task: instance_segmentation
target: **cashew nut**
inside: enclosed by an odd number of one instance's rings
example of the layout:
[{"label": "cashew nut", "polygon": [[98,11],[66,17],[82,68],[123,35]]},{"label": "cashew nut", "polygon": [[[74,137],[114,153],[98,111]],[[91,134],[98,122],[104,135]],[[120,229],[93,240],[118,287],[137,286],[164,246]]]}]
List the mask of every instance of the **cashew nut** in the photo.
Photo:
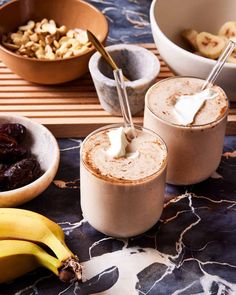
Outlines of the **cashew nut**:
[{"label": "cashew nut", "polygon": [[75,36],[76,40],[77,40],[82,44],[84,45],[88,43],[89,42],[87,34],[87,32],[83,30],[79,29],[75,29],[76,34]]},{"label": "cashew nut", "polygon": [[46,45],[45,50],[45,58],[47,58],[53,60],[55,59],[55,54],[54,54],[52,49],[50,45]]},{"label": "cashew nut", "polygon": [[13,33],[8,33],[2,36],[2,43],[7,49],[11,50],[20,55],[30,57],[42,59],[49,59],[66,58],[80,54],[88,49],[90,43],[89,43],[87,35],[85,31],[80,29],[70,30],[64,25],[57,27],[55,21],[44,18],[39,22],[34,22],[33,20],[29,20],[26,25],[18,27],[18,31]]},{"label": "cashew nut", "polygon": [[42,24],[42,28],[41,31],[44,32],[49,32],[51,34],[55,34],[57,31],[56,25],[54,21],[52,20],[50,20],[49,23],[46,23]]},{"label": "cashew nut", "polygon": [[40,47],[35,53],[36,57],[40,59],[44,58],[45,56],[45,52],[43,48],[44,47]]},{"label": "cashew nut", "polygon": [[29,21],[28,21],[27,25],[22,26],[21,25],[18,29],[22,31],[32,30],[34,28],[35,24],[35,22],[31,20]]},{"label": "cashew nut", "polygon": [[29,35],[30,40],[34,42],[35,43],[37,43],[39,41],[39,37],[38,37],[37,33],[33,33],[30,37]]}]

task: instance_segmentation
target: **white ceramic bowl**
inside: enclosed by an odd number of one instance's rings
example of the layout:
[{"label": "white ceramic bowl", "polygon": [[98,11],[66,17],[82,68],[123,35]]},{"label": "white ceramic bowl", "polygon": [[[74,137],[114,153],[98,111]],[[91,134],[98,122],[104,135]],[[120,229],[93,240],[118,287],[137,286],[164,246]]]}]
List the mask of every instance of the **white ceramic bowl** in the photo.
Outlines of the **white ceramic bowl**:
[{"label": "white ceramic bowl", "polygon": [[[153,0],[150,10],[151,27],[155,43],[162,57],[172,70],[178,75],[195,76],[205,79],[216,62],[216,61],[193,54],[185,49],[185,44],[181,37],[181,30],[188,28],[193,28],[200,32],[205,31],[215,34],[217,33],[221,25],[228,21],[236,20],[236,0],[189,0],[185,1],[181,0]],[[236,100],[236,64],[226,63],[216,82],[216,83],[223,88],[231,100]]]},{"label": "white ceramic bowl", "polygon": [[37,179],[31,183],[20,188],[3,192],[0,192],[0,207],[14,207],[26,202],[34,198],[44,191],[49,185],[52,181],[56,174],[58,168],[60,156],[59,148],[56,140],[49,130],[44,126],[29,119],[24,117],[12,115],[0,115],[0,123],[19,123],[25,126],[27,130],[26,137],[23,142],[22,145],[30,149],[32,155],[35,156],[39,163],[43,172],[42,176]]}]

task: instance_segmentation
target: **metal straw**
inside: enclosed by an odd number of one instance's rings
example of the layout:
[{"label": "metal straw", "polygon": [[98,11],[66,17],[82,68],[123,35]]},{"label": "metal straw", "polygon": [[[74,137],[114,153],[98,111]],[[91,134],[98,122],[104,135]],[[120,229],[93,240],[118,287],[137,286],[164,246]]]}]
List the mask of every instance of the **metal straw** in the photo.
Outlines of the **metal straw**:
[{"label": "metal straw", "polygon": [[124,79],[124,77],[121,69],[118,69],[113,71],[114,76],[116,81],[116,85],[120,104],[121,112],[123,116],[124,120],[124,124],[126,128],[129,127],[131,128],[132,136],[136,138],[136,134],[134,126],[130,109],[130,107],[126,90]]},{"label": "metal straw", "polygon": [[207,89],[205,88],[211,87],[214,83],[216,79],[221,71],[226,61],[229,56],[233,51],[236,45],[236,44],[234,41],[230,40],[223,52],[221,54],[212,70],[204,83],[201,89],[202,90]]}]

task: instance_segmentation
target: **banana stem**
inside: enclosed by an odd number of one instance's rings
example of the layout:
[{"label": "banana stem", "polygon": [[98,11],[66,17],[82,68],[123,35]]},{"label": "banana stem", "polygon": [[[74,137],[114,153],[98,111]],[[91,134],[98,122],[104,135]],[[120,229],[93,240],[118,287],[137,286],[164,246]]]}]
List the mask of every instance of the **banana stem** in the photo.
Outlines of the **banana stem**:
[{"label": "banana stem", "polygon": [[77,256],[76,256],[70,251],[68,247],[54,236],[52,235],[48,235],[44,241],[45,244],[48,245],[55,254],[61,263],[59,270],[59,278],[63,281],[71,281],[75,279],[80,280],[82,279],[82,269]]}]

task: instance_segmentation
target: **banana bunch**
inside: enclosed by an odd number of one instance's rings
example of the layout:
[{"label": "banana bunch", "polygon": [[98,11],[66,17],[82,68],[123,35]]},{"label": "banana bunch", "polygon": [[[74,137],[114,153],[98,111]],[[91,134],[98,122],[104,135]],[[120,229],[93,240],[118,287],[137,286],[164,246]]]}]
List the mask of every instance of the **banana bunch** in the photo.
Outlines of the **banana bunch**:
[{"label": "banana bunch", "polygon": [[[198,33],[195,29],[187,29],[182,32],[182,37],[187,40],[189,44],[195,52],[197,54],[213,59],[217,59],[220,55],[229,40],[232,40],[236,42],[236,22],[230,21],[223,24],[219,30],[218,35],[214,35],[210,33],[206,32],[202,32]],[[231,63],[236,63],[236,49],[227,60],[227,61]]]},{"label": "banana bunch", "polygon": [[[82,270],[77,257],[73,254],[65,244],[64,233],[60,226],[44,216],[34,212],[27,210],[11,208],[0,208],[0,284],[16,278],[41,266],[42,266],[50,270],[64,282],[69,282],[76,279],[81,280],[81,274]],[[43,249],[49,249],[56,255],[53,256]]]}]

